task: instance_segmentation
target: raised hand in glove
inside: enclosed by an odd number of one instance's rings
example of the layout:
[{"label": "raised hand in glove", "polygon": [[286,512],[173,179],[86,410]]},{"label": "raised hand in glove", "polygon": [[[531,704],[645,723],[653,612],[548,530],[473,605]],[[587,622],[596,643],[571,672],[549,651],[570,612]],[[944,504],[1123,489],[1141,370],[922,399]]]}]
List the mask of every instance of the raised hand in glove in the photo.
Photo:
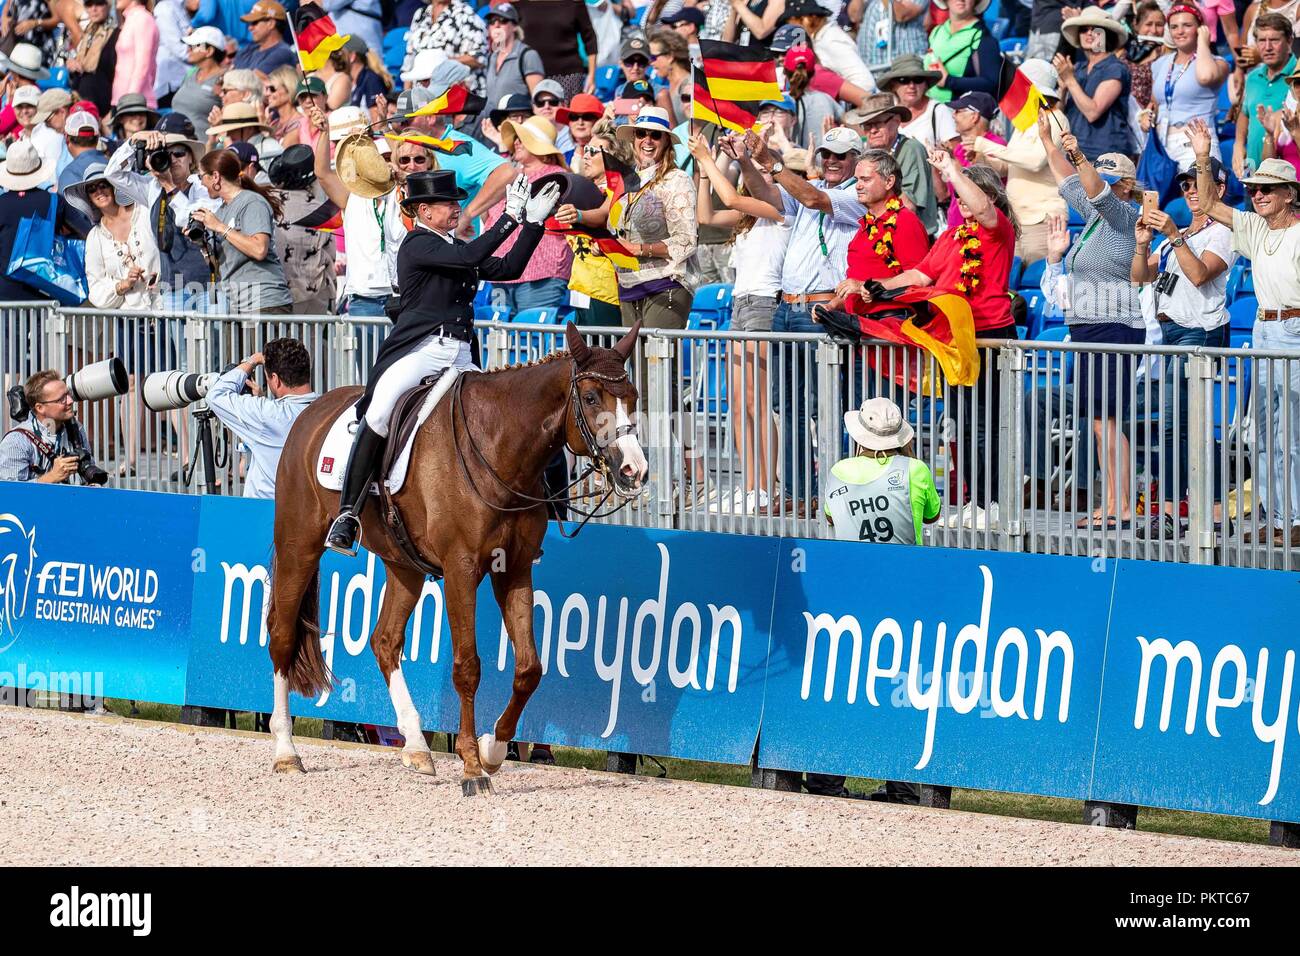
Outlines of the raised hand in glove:
[{"label": "raised hand in glove", "polygon": [[556,183],[549,183],[534,196],[527,201],[526,212],[526,219],[528,223],[542,224],[555,208],[560,196],[560,186]]},{"label": "raised hand in glove", "polygon": [[525,175],[521,174],[506,188],[506,201],[504,213],[517,222],[522,222],[526,206],[530,198],[530,183]]}]

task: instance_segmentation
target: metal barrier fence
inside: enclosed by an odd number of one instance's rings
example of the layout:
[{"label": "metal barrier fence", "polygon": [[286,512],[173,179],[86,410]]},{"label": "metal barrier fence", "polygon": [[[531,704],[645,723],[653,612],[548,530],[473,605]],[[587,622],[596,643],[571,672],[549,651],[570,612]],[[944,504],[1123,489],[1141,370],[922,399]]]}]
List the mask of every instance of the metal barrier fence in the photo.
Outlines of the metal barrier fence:
[{"label": "metal barrier fence", "polygon": [[[1055,342],[981,342],[981,379],[972,389],[947,386],[933,357],[914,347],[877,343],[852,348],[817,335],[655,330],[644,332],[630,361],[640,393],[640,435],[652,465],[646,494],[607,520],[620,524],[768,535],[827,536],[830,530],[816,500],[831,463],[850,452],[842,417],[868,397],[885,396],[899,403],[914,431],[914,454],[931,468],[942,505],[939,519],[924,530],[927,545],[1277,568],[1300,568],[1300,541],[1292,537],[1300,512],[1300,353],[1239,349],[1120,348]],[[313,383],[318,390],[362,382],[390,326],[384,318],[119,313],[22,303],[0,306],[0,373],[7,387],[43,366],[73,368],[116,354],[133,376],[129,395],[79,408],[96,456],[121,487],[196,492],[203,476],[183,481],[196,435],[190,413],[149,414],[137,398],[143,375],[160,370],[218,371],[282,335],[300,338],[313,358]],[[565,347],[562,328],[481,322],[477,331],[482,364],[489,369],[532,361]],[[222,493],[241,493],[241,460],[235,440],[218,466]],[[603,490],[593,478],[572,491],[576,503],[595,505]],[[593,327],[583,331],[595,345],[610,346],[623,330]]]}]

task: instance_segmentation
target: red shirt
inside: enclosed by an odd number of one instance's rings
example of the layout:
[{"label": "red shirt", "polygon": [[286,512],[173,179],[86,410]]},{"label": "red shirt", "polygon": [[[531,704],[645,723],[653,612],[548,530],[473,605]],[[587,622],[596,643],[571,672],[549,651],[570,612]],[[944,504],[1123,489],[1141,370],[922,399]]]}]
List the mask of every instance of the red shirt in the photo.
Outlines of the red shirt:
[{"label": "red shirt", "polygon": [[[867,238],[873,217],[864,217],[860,222],[859,230],[850,242],[847,251],[847,277],[854,280],[885,279],[899,274],[904,270],[915,267],[925,258],[929,248],[929,238],[918,216],[904,206],[898,210],[896,224],[891,231],[894,256],[900,265],[895,269],[887,266],[884,258],[875,252],[875,243]],[[860,315],[868,315],[874,311],[898,310],[898,305],[888,302],[864,304],[856,294],[847,300],[847,310]],[[888,219],[890,214],[886,213],[879,218]]]},{"label": "red shirt", "polygon": [[[975,236],[980,242],[980,265],[977,274],[980,282],[963,296],[970,302],[976,332],[1005,327],[1013,323],[1008,287],[1009,277],[1014,252],[1015,234],[1010,221],[1000,210],[996,210],[998,224],[991,230],[970,219],[975,228]],[[926,256],[915,268],[933,280],[933,288],[956,292],[963,258],[961,252],[962,241],[957,238],[956,228],[943,232]]]}]

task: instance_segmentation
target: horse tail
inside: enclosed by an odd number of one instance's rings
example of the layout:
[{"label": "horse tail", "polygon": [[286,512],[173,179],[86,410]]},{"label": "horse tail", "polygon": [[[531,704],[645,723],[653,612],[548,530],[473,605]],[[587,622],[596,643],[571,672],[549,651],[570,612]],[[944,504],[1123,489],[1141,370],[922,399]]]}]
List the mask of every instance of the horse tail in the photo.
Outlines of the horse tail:
[{"label": "horse tail", "polygon": [[[286,670],[290,691],[311,698],[329,691],[336,682],[324,658],[320,640],[319,609],[320,604],[319,591],[320,581],[319,560],[307,580],[297,607],[297,613],[292,625],[292,646],[284,657],[288,658]],[[273,578],[281,571],[276,566],[277,562],[273,558],[272,603],[273,610],[279,594]]]}]

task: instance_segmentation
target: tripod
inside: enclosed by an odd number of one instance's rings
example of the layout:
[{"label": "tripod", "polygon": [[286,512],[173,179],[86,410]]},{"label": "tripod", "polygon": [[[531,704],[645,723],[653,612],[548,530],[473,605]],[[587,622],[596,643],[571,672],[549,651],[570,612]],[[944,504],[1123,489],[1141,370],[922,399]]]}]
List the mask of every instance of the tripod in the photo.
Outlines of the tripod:
[{"label": "tripod", "polygon": [[[196,465],[201,454],[204,471],[204,490],[206,494],[213,495],[218,494],[216,479],[216,471],[218,464],[213,434],[213,423],[216,415],[203,400],[194,405],[194,416],[196,423],[196,431],[195,444],[189,462],[183,473],[183,485],[188,488],[193,478]],[[220,464],[224,466],[224,459]]]}]

